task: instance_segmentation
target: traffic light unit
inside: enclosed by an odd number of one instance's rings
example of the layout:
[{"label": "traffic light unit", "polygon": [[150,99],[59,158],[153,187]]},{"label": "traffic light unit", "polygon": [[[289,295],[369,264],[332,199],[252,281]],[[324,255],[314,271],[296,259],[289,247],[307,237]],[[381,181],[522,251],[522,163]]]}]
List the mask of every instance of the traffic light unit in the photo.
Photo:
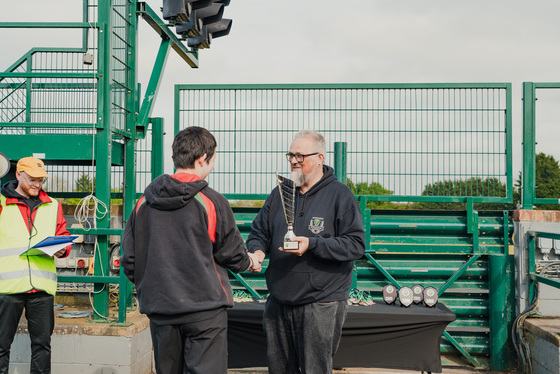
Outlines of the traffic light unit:
[{"label": "traffic light unit", "polygon": [[223,18],[224,9],[230,2],[230,0],[163,0],[163,5],[162,10],[164,19],[168,21],[170,25],[174,25],[177,34],[186,39],[188,47],[197,49],[210,48],[212,39],[228,35],[231,29],[232,24],[232,20]]}]

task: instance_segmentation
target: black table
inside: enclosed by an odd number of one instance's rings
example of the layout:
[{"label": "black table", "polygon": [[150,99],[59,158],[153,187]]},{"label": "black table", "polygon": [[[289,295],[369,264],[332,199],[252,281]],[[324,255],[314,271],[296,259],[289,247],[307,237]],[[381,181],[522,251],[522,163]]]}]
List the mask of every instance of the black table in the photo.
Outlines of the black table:
[{"label": "black table", "polygon": [[[387,305],[382,302],[371,306],[350,306],[339,348],[333,360],[334,368],[351,367],[382,368],[436,372],[441,372],[440,342],[441,336],[447,325],[456,319],[456,315],[440,302],[433,309],[422,305],[413,305],[407,308],[396,305]],[[236,303],[234,307],[228,311],[228,366],[232,368],[255,367],[266,367],[266,343],[261,323],[264,304],[256,302]]]}]

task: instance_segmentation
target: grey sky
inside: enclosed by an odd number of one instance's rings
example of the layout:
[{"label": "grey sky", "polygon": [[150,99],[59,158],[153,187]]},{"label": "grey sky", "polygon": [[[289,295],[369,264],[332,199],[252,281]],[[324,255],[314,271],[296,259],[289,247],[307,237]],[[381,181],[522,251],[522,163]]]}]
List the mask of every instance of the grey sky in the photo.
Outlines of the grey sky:
[{"label": "grey sky", "polygon": [[[168,137],[172,137],[173,84],[236,83],[335,83],[454,82],[511,82],[513,86],[514,151],[519,155],[521,139],[521,86],[523,81],[560,81],[560,24],[557,19],[560,9],[558,0],[502,0],[486,1],[352,0],[345,1],[323,0],[233,0],[226,9],[224,17],[235,20],[230,35],[213,41],[211,49],[199,51],[200,69],[192,69],[171,50],[152,116],[166,118]],[[81,0],[24,0],[16,1],[0,0],[0,21],[81,21]],[[0,33],[0,69],[4,70],[32,46],[79,46],[79,33],[53,30],[33,30],[3,29]],[[139,81],[146,87],[159,44],[159,38],[144,21],[140,21],[138,44]],[[558,97],[547,93],[550,102],[542,118],[547,117],[538,133],[539,150],[560,157],[556,144],[558,110],[553,100]],[[158,13],[162,0],[148,0],[148,4]],[[514,160],[514,169],[520,169],[520,156]]]}]

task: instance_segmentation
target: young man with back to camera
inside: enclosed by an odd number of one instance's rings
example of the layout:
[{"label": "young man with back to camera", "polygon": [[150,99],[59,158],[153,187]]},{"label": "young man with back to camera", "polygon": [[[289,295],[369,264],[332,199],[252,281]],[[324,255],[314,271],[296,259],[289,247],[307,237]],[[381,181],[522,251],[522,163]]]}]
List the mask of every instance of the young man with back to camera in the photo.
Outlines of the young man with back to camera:
[{"label": "young man with back to camera", "polygon": [[227,270],[237,272],[247,271],[260,272],[260,264],[255,255],[247,253],[228,201],[225,197],[209,187],[205,179],[213,169],[217,144],[213,135],[207,129],[192,126],[181,131],[176,135],[172,147],[176,174],[159,176],[148,186],[130,216],[123,233],[123,253],[121,261],[125,274],[136,286],[141,312],[149,317],[157,374],[197,373],[204,374],[212,373],[223,374],[227,373],[227,317],[226,308],[233,306],[233,298]]}]

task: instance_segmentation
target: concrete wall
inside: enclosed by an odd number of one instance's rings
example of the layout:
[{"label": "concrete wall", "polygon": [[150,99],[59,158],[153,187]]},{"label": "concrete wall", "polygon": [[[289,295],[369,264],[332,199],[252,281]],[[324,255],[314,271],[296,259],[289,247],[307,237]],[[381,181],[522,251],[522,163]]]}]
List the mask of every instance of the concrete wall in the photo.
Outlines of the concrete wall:
[{"label": "concrete wall", "polygon": [[532,367],[532,374],[560,374],[560,319],[556,318],[526,318],[524,325],[524,333],[527,344],[530,350],[531,363]]},{"label": "concrete wall", "polygon": [[[148,319],[136,312],[128,316],[127,322],[131,322],[131,326],[117,326],[88,322],[87,318],[67,319],[56,318],[55,327],[51,342],[52,352],[52,372],[58,374],[150,374],[154,372],[152,346]],[[24,374],[29,373],[31,351],[26,321],[23,319],[20,325],[11,349],[9,374]]]}]

